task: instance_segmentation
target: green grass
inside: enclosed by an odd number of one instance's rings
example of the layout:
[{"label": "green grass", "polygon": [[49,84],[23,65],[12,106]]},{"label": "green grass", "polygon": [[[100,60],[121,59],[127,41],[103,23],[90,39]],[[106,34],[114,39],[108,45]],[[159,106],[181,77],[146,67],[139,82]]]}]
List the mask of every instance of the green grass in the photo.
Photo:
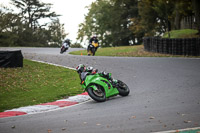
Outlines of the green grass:
[{"label": "green grass", "polygon": [[[127,46],[115,47],[99,48],[96,53],[95,56],[114,56],[131,57],[195,57],[199,58],[200,56],[188,56],[178,55],[162,54],[158,53],[150,52],[145,51],[143,45],[140,45],[136,46]],[[191,38],[200,37],[200,36],[199,36],[195,34],[199,31],[191,29],[184,29],[182,30],[174,30],[170,32],[170,37],[173,38]],[[70,54],[77,55],[87,55],[87,51],[85,50],[80,50],[82,51],[78,51],[70,52]],[[163,37],[163,38],[167,38],[168,36],[168,34],[166,32]]]},{"label": "green grass", "polygon": [[[127,57],[194,57],[192,56],[185,56],[177,55],[163,54],[151,52],[148,52],[144,50],[144,46],[142,45],[139,45],[135,46],[131,46],[115,47],[99,48],[96,53],[95,56],[110,56]],[[87,55],[87,50],[80,50],[82,51],[78,51],[70,52],[70,54],[77,55]],[[200,56],[194,56],[199,58]]]},{"label": "green grass", "polygon": [[83,92],[80,85],[80,80],[78,75],[75,70],[71,70],[64,68],[55,66],[42,63],[39,63],[28,60],[24,60],[24,67],[22,68],[0,68],[0,112],[4,111],[5,110],[16,108],[24,106],[40,104],[41,103],[49,102],[64,98],[70,96],[78,94]]},{"label": "green grass", "polygon": [[[125,46],[123,47],[114,47],[100,48],[98,49],[95,55],[98,56],[117,56],[121,54],[130,52],[135,51],[138,49],[135,47],[129,46]],[[85,50],[80,50],[82,51],[78,51],[70,52],[70,54],[79,55],[87,55],[87,51]]]},{"label": "green grass", "polygon": [[[184,29],[182,30],[173,30],[169,32],[170,34],[170,38],[193,38],[200,37],[200,36],[199,36],[195,34],[199,32],[197,30],[189,29]],[[166,32],[163,36],[163,38],[168,38],[168,33]]]}]

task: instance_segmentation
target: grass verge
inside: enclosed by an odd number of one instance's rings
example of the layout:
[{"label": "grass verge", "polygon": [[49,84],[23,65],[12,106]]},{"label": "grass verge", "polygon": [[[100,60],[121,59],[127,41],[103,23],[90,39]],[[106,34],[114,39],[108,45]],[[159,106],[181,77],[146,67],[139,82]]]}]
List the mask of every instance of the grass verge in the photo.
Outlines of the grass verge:
[{"label": "grass verge", "polygon": [[[163,54],[151,52],[148,52],[144,50],[144,46],[142,45],[138,45],[136,46],[131,46],[115,47],[99,48],[96,53],[95,56],[112,56],[129,57],[194,57],[199,58],[200,56],[189,56],[177,55]],[[87,50],[80,50],[82,51],[78,51],[70,52],[70,54],[77,55],[87,55]]]},{"label": "grass verge", "polygon": [[[195,38],[200,37],[198,34],[197,36],[198,30],[188,29],[183,29],[181,30],[173,30],[169,32],[170,34],[170,38]],[[168,33],[166,32],[163,36],[163,38],[168,38]]]},{"label": "grass verge", "polygon": [[[140,45],[136,46],[129,46],[119,47],[115,47],[99,48],[96,53],[95,55],[98,56],[117,56],[134,57],[195,57],[199,58],[200,56],[188,56],[178,55],[162,54],[158,53],[150,52],[145,51],[143,45]],[[193,38],[200,37],[200,36],[195,33],[199,33],[198,32],[197,30],[189,29],[184,29],[182,30],[174,30],[170,31],[170,38]],[[85,50],[80,50],[82,51],[78,51],[70,52],[70,54],[77,55],[87,55],[87,51]],[[168,36],[167,31],[162,38],[167,38]]]},{"label": "grass verge", "polygon": [[24,106],[40,104],[41,103],[49,102],[64,98],[70,96],[78,94],[83,92],[81,88],[79,83],[80,81],[79,77],[76,71],[64,68],[46,64],[42,63],[35,62],[28,60],[24,59],[24,67],[22,68],[0,68],[0,112],[4,111],[5,110],[16,108]]}]

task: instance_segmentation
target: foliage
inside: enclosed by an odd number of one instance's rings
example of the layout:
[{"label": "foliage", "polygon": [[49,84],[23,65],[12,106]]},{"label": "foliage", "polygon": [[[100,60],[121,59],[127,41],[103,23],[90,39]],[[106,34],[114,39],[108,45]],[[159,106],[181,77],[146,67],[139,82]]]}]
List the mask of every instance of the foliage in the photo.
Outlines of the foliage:
[{"label": "foliage", "polygon": [[[162,36],[166,32],[173,30],[179,30],[181,27],[181,18],[189,16],[195,16],[196,29],[198,30],[198,34],[200,34],[200,7],[199,0],[175,0],[177,1],[169,0],[97,0],[88,7],[89,12],[85,16],[84,22],[80,24],[77,38],[79,42],[85,42],[92,36],[97,34],[101,47],[122,46],[141,44],[143,36]],[[38,0],[11,0],[14,6],[15,6],[19,9],[19,13],[13,13],[13,11],[4,7],[0,8],[0,46],[60,46],[61,42],[65,37],[67,35],[64,30],[64,25],[60,23],[59,18],[58,20],[59,15],[51,11],[51,4],[47,3],[43,3]],[[45,23],[40,23],[43,19]]]},{"label": "foliage", "polygon": [[[196,35],[198,32],[197,30],[188,29],[184,29],[182,30],[174,30],[170,31],[170,38],[193,38],[200,37],[200,36]],[[163,38],[168,38],[168,35],[165,33],[163,36]]]},{"label": "foliage", "polygon": [[[58,17],[60,16],[50,10],[52,4],[47,3],[43,3],[38,0],[11,0],[13,5],[17,8],[19,9],[19,13],[13,13],[13,10],[3,7],[0,11],[0,20],[1,18],[0,27],[0,46],[54,46],[60,46],[61,42],[65,37],[67,35],[64,30],[64,24],[61,24]],[[44,23],[40,23],[43,21],[41,20],[45,20]]]},{"label": "foliage", "polygon": [[184,1],[176,0],[178,1],[166,0],[161,1],[159,0],[143,0],[138,3],[139,12],[141,19],[140,24],[142,25],[145,31],[145,36],[150,36],[161,35],[167,31],[173,29],[180,29],[180,25],[181,17],[183,16],[187,16],[192,14],[191,1],[187,0],[188,1]]},{"label": "foliage", "polygon": [[199,36],[200,34],[200,1],[198,0],[192,0],[192,5],[195,16],[195,21],[197,26],[198,34]]},{"label": "foliage", "polygon": [[111,1],[105,0],[99,0],[97,1],[92,3],[89,9],[89,13],[85,16],[85,22],[80,24],[79,26],[79,30],[78,39],[82,40],[83,42],[85,36],[86,36],[88,40],[92,35],[97,35],[100,41],[100,44],[102,47],[107,46],[129,45],[135,43],[135,38],[132,32],[129,28],[131,24],[131,23],[130,19],[133,17],[138,15],[137,10],[137,0],[125,0],[127,1],[121,0],[109,0]]},{"label": "foliage", "polygon": [[28,24],[28,27],[35,30],[37,28],[41,26],[38,21],[39,20],[42,18],[51,18],[59,16],[54,12],[50,12],[50,9],[52,4],[47,3],[43,3],[38,0],[11,0],[13,5],[19,9],[20,9],[20,13],[18,15],[23,18],[23,21]]},{"label": "foliage", "polygon": [[64,24],[61,24],[59,20],[60,19],[55,19],[57,20],[53,20],[48,27],[49,27],[50,34],[49,35],[49,39],[46,40],[48,40],[48,44],[51,46],[52,45],[56,46],[60,46],[62,44],[62,40],[64,39],[67,34],[65,32],[64,28]]},{"label": "foliage", "polygon": [[22,68],[0,68],[0,102],[1,100],[0,107],[0,112],[6,110],[21,107],[23,106],[34,105],[42,103],[54,101],[66,97],[74,95],[79,94],[83,91],[80,88],[79,81],[79,77],[76,71],[75,71],[60,67],[56,67],[56,66],[39,63],[27,60],[24,60],[24,67]]},{"label": "foliage", "polygon": [[0,24],[0,46],[14,46],[16,41],[18,38],[18,36],[16,35],[17,29],[18,31],[17,25],[22,25],[21,21],[21,17],[20,19],[16,14],[12,14],[11,12],[12,11],[7,8],[3,6],[1,6],[0,11],[0,21],[1,19]]},{"label": "foliage", "polygon": [[71,48],[83,48],[80,43],[76,43],[78,42],[75,43],[70,45]]},{"label": "foliage", "polygon": [[108,46],[130,45],[141,44],[143,36],[160,36],[164,33],[168,31],[176,29],[180,29],[181,21],[183,17],[195,15],[196,24],[198,29],[200,17],[199,18],[200,5],[198,0],[187,0],[183,1],[179,0],[174,1],[170,0],[109,0],[99,0],[94,2],[88,7],[89,13],[85,17],[85,21],[79,25],[78,40],[83,41],[88,40],[92,35],[96,34],[99,38],[101,47]]}]

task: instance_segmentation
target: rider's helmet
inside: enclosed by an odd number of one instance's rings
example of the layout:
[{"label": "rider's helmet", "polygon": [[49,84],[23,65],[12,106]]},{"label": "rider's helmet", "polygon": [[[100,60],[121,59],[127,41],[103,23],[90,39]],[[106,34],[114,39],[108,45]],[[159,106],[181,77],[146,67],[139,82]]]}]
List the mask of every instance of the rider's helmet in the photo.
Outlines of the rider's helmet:
[{"label": "rider's helmet", "polygon": [[66,43],[70,43],[70,39],[66,39],[65,41]]},{"label": "rider's helmet", "polygon": [[79,73],[83,73],[82,72],[86,71],[86,69],[85,65],[81,64],[80,64],[76,67],[76,71]]},{"label": "rider's helmet", "polygon": [[92,42],[98,43],[98,40],[96,35],[93,35],[91,39],[91,43]]},{"label": "rider's helmet", "polygon": [[97,39],[97,36],[95,35],[91,37],[94,39]]},{"label": "rider's helmet", "polygon": [[93,68],[94,67],[89,66],[88,68],[87,66],[87,71],[90,72],[92,72]]}]

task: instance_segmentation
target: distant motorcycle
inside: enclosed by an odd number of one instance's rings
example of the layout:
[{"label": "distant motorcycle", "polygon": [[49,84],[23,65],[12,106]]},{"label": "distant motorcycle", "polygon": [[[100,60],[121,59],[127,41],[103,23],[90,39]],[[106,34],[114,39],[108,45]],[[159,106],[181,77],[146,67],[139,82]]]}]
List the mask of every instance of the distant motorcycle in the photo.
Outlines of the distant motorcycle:
[{"label": "distant motorcycle", "polygon": [[69,44],[65,43],[64,42],[61,48],[60,53],[61,54],[65,52],[69,49]]},{"label": "distant motorcycle", "polygon": [[98,42],[93,41],[92,44],[89,45],[88,50],[88,56],[93,55],[94,57],[96,50],[97,52],[97,49],[99,46]]}]

